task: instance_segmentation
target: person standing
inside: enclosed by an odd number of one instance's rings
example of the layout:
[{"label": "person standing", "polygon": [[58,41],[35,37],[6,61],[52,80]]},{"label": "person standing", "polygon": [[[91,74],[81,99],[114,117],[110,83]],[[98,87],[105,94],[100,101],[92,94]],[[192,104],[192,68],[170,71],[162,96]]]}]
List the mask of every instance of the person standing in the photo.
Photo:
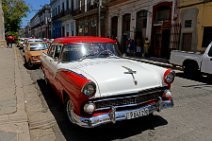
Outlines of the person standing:
[{"label": "person standing", "polygon": [[148,38],[145,38],[144,45],[144,55],[142,56],[147,57],[149,56],[149,46],[150,46]]},{"label": "person standing", "polygon": [[142,55],[142,46],[140,45],[142,45],[140,40],[137,40],[136,47],[136,55],[137,57],[141,57]]}]

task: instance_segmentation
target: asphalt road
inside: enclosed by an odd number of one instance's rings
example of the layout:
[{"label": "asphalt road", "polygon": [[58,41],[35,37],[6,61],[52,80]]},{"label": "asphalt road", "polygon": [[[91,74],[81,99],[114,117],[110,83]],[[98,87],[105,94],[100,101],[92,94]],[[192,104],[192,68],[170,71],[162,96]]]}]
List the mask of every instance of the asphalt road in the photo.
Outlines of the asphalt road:
[{"label": "asphalt road", "polygon": [[[37,69],[33,70],[27,70],[27,72],[31,78],[33,82],[33,86],[37,91],[37,95],[41,100],[44,109],[49,108],[51,113],[56,121],[47,128],[39,127],[35,128],[31,128],[31,136],[36,136],[37,138],[33,138],[33,140],[51,140],[83,141],[105,141],[109,140],[138,141],[212,141],[212,80],[211,78],[204,77],[193,79],[186,78],[181,71],[176,71],[177,76],[172,87],[172,92],[175,104],[174,108],[165,110],[159,113],[155,113],[153,117],[146,117],[129,121],[124,121],[113,124],[104,125],[96,128],[90,129],[86,129],[78,127],[72,126],[69,122],[66,116],[61,103],[55,95],[51,88],[47,87],[43,79],[43,75],[41,69]],[[42,134],[47,138],[40,137]],[[45,128],[48,131],[43,132]]]}]

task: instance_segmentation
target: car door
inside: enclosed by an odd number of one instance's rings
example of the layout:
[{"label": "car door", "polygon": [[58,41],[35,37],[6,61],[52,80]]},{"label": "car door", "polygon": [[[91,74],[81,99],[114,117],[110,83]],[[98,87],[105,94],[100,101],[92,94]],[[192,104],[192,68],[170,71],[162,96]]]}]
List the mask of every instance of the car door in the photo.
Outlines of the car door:
[{"label": "car door", "polygon": [[202,59],[201,72],[205,73],[212,74],[212,43],[210,44],[209,45],[206,50],[204,54],[203,55]]},{"label": "car door", "polygon": [[50,75],[49,68],[49,64],[54,52],[54,50],[53,45],[49,47],[47,53],[45,53],[41,56],[41,60],[42,64],[41,67],[43,71],[44,75],[44,78],[48,80],[49,83],[51,83]]},{"label": "car door", "polygon": [[53,55],[49,60],[49,66],[48,66],[51,82],[54,88],[57,89],[58,89],[57,87],[58,83],[56,79],[56,75],[58,68],[59,60],[62,48],[62,45],[60,44],[55,44],[57,45],[53,45],[54,52]]},{"label": "car door", "polygon": [[206,63],[206,67],[205,65],[206,69],[206,73],[211,74],[212,74],[212,43],[210,49],[208,53],[208,57],[205,58]]}]

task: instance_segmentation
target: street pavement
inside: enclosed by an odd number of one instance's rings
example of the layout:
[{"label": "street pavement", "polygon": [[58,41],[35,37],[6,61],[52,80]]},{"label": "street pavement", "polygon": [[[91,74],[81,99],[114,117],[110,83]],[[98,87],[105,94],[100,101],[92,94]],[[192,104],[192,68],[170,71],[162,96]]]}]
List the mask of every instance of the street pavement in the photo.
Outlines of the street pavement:
[{"label": "street pavement", "polygon": [[17,55],[14,48],[12,48],[0,47],[0,141],[30,141],[30,137],[28,123],[27,115],[25,111],[24,96],[19,67],[17,60]]},{"label": "street pavement", "polygon": [[[21,63],[20,62],[19,58],[21,58],[17,48],[15,46],[12,48],[0,47],[0,141],[26,141],[35,140],[44,141],[50,139],[57,140],[54,133],[51,129],[54,125],[54,118],[49,111],[48,106],[44,105],[41,99],[35,90],[33,82]],[[125,56],[125,58],[136,60],[165,67],[172,67],[166,60],[161,60],[157,58],[147,58],[149,59],[141,58],[137,58],[129,57]],[[43,135],[46,133],[48,136]],[[38,128],[42,127],[42,130]],[[40,130],[38,133],[38,129]]]}]

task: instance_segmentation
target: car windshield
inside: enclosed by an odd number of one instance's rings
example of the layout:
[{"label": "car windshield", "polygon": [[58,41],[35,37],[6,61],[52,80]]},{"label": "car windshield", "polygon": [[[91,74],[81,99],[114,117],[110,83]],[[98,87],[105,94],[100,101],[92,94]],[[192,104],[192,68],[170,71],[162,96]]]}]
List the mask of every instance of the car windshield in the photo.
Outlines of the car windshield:
[{"label": "car windshield", "polygon": [[30,44],[30,51],[44,50],[48,49],[47,48],[47,44],[43,43],[39,43],[35,44]]},{"label": "car windshield", "polygon": [[42,42],[44,40],[38,39],[28,39],[28,42]]},{"label": "car windshield", "polygon": [[77,61],[81,61],[88,58],[102,58],[113,57],[117,57],[118,54],[117,53],[116,48],[117,50],[116,44],[112,43],[98,43],[94,42],[96,43],[81,43],[69,44],[65,45],[63,52],[62,61],[64,62]]}]

